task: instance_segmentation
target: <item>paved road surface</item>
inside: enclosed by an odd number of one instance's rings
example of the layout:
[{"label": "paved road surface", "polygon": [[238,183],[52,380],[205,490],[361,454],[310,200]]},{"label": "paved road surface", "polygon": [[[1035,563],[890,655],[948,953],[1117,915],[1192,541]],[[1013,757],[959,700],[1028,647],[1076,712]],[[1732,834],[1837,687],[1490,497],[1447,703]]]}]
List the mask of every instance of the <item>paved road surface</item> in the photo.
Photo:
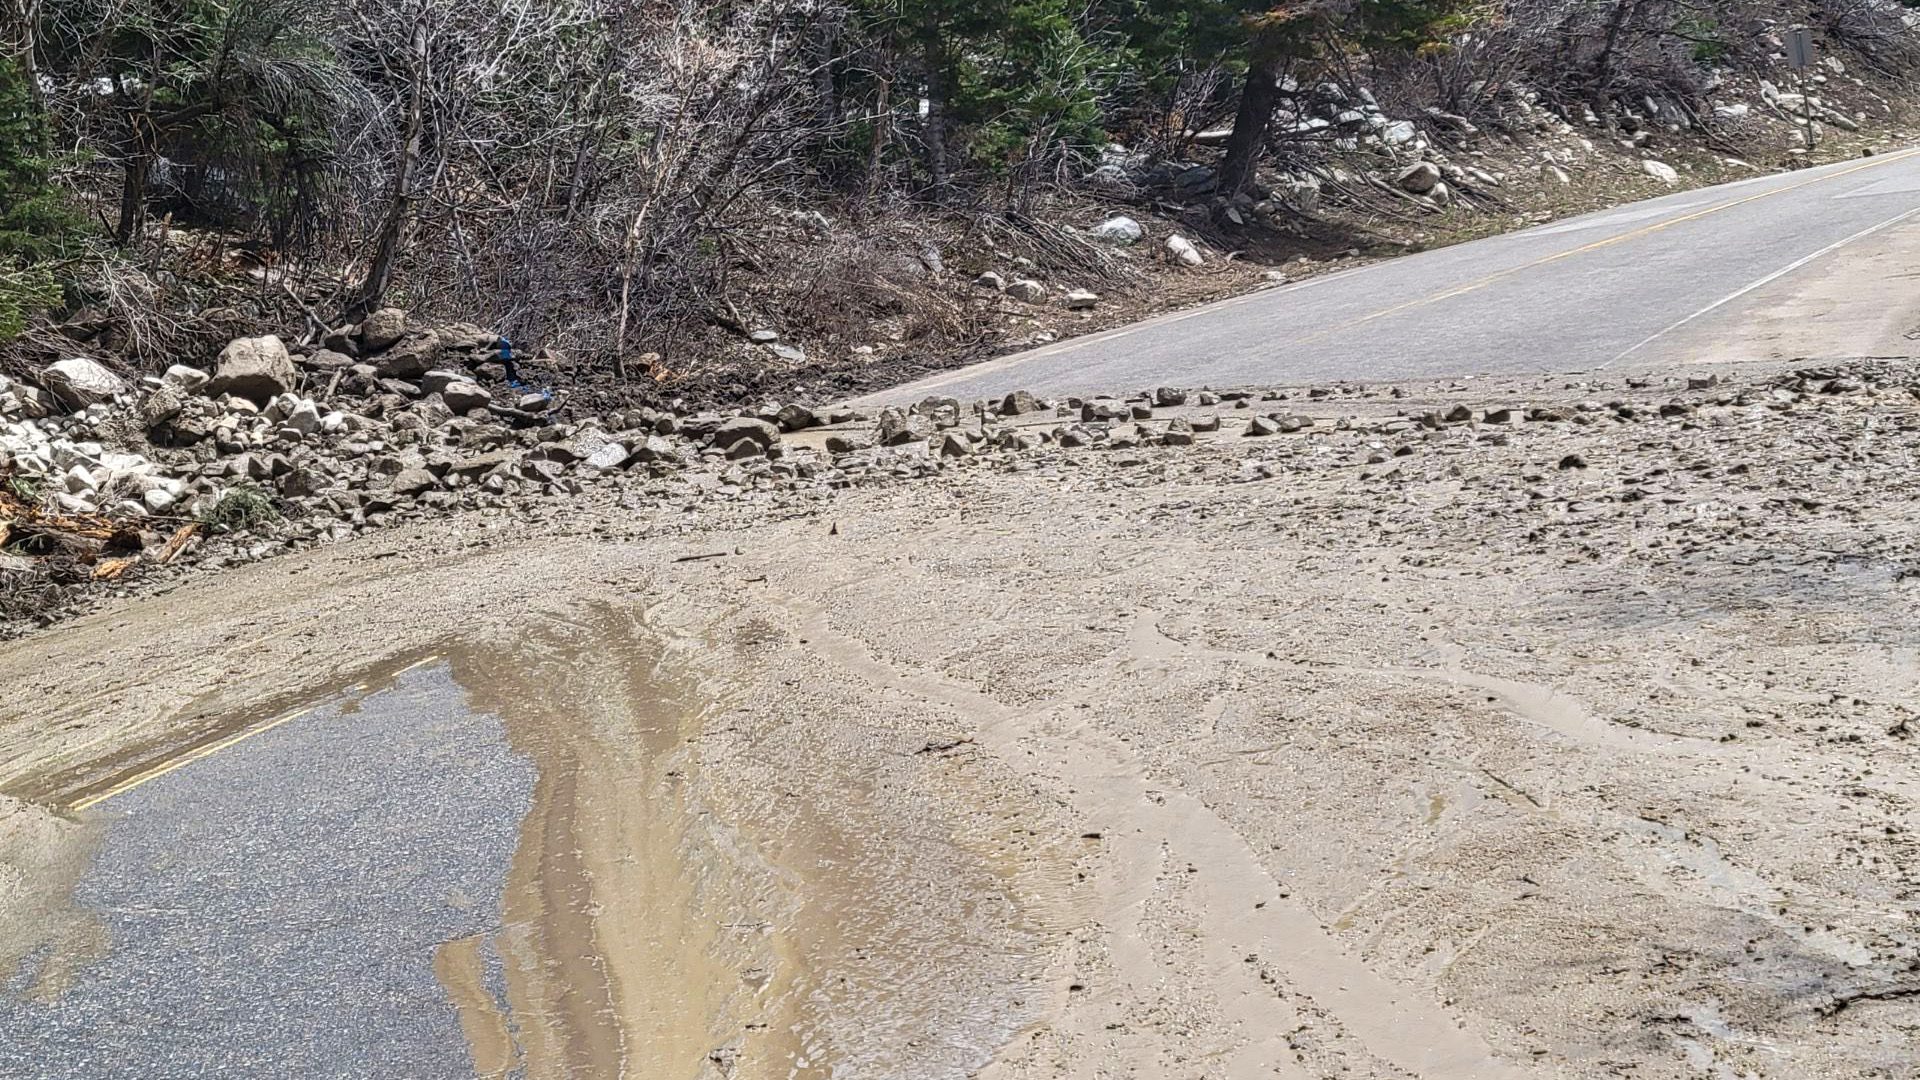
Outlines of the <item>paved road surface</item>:
[{"label": "paved road surface", "polygon": [[[93,811],[104,824],[100,847],[73,900],[100,920],[102,954],[79,966],[76,983],[52,998],[26,992],[35,980],[31,964],[0,992],[0,1078],[175,1080],[204,1077],[471,1077],[475,1071],[456,1011],[435,972],[436,948],[445,941],[491,937],[499,928],[506,875],[535,783],[533,763],[509,750],[500,720],[470,712],[443,670],[406,674],[392,690],[365,698],[353,709],[321,708],[115,796]],[[482,953],[485,982],[500,983],[499,957]]]},{"label": "paved road surface", "polygon": [[[1746,346],[1755,354],[1860,355],[1914,327],[1884,324],[1890,311],[1915,315],[1910,286],[1890,281],[1885,264],[1855,257],[1871,248],[1903,269],[1920,250],[1920,148],[1686,192],[1265,291],[952,371],[861,399],[862,404],[916,399],[934,392],[969,399],[1025,388],[1045,395],[1115,391],[1169,384],[1193,386],[1575,370],[1670,363]],[[1753,328],[1812,292],[1825,280],[1833,302],[1800,312],[1785,329],[1751,340]]]}]

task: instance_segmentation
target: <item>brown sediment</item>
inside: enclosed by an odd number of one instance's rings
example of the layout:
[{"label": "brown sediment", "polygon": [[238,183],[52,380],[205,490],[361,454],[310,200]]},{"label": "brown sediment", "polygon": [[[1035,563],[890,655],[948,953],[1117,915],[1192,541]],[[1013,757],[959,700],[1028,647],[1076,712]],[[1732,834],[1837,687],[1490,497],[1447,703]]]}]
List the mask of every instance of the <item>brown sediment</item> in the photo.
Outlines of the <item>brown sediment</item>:
[{"label": "brown sediment", "polygon": [[[601,606],[576,619],[545,621],[504,641],[466,644],[448,652],[449,665],[472,708],[502,717],[510,744],[539,772],[506,885],[501,929],[492,940],[504,967],[506,1021],[516,1064],[529,1077],[598,1075],[694,1080],[709,1076],[804,1079],[910,1068],[932,1057],[981,1063],[1031,1016],[1018,1001],[1041,942],[1046,904],[1022,906],[1029,860],[1000,850],[996,829],[889,814],[869,761],[826,757],[769,771],[749,753],[716,765],[700,747],[721,713],[779,711],[751,692],[765,683],[702,681],[692,656],[722,648],[705,639],[678,639],[626,612]],[[462,967],[438,967],[472,1042],[486,989]],[[475,1061],[498,1060],[489,1026],[474,1047]],[[726,669],[747,675],[755,661],[728,651]],[[938,798],[983,806],[973,795],[955,789]]]},{"label": "brown sediment", "polygon": [[94,824],[57,816],[42,808],[0,796],[0,987],[10,983],[28,957],[35,957],[33,980],[25,991],[35,997],[52,999],[64,991],[78,971],[109,948],[106,930],[97,915],[72,903],[72,893],[100,844],[100,829]]},{"label": "brown sediment", "polygon": [[501,716],[512,748],[532,759],[539,776],[507,882],[498,948],[505,962],[510,1011],[528,1077],[596,1075],[699,1077],[732,1013],[728,988],[739,983],[716,947],[717,927],[729,917],[725,862],[695,857],[679,751],[686,732],[699,724],[700,713],[644,627],[604,608],[579,623],[554,621],[505,646],[470,646],[450,653],[451,668],[474,708]]},{"label": "brown sediment", "polygon": [[476,1076],[488,1080],[504,1077],[516,1065],[517,1055],[507,1018],[485,984],[485,973],[481,950],[483,936],[470,936],[444,942],[435,949],[434,968],[436,977],[452,998],[464,1036],[471,1050]]}]

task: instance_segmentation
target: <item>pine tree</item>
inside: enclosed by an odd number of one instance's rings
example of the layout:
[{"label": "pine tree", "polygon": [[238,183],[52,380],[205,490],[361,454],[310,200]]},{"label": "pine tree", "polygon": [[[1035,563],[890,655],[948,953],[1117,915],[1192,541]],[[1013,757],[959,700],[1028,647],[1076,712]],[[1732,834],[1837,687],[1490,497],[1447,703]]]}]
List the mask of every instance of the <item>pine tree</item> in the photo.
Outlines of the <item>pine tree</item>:
[{"label": "pine tree", "polygon": [[18,335],[32,313],[58,305],[62,294],[52,264],[74,247],[84,222],[50,180],[45,118],[20,66],[10,58],[0,57],[0,342]]}]

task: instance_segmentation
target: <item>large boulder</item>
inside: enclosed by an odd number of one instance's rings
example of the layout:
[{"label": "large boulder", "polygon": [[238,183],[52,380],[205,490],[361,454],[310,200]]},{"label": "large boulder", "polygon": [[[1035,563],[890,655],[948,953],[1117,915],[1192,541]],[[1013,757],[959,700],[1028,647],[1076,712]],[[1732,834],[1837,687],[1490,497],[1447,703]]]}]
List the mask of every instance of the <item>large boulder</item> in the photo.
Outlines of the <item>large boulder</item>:
[{"label": "large boulder", "polygon": [[47,391],[69,410],[78,411],[98,402],[110,400],[127,390],[126,382],[95,360],[83,357],[72,357],[52,363],[41,371],[41,381]]},{"label": "large boulder", "polygon": [[296,383],[297,375],[292,361],[282,341],[274,334],[259,337],[235,339],[223,349],[216,363],[214,373],[206,389],[209,396],[234,395],[264,406],[276,395],[289,392]]},{"label": "large boulder", "polygon": [[436,331],[426,331],[419,333],[410,333],[372,360],[380,377],[410,380],[418,379],[438,366],[442,350],[441,340]]},{"label": "large boulder", "polygon": [[367,352],[376,352],[389,348],[403,339],[407,328],[407,312],[396,308],[383,308],[367,316],[360,326],[360,347]]}]

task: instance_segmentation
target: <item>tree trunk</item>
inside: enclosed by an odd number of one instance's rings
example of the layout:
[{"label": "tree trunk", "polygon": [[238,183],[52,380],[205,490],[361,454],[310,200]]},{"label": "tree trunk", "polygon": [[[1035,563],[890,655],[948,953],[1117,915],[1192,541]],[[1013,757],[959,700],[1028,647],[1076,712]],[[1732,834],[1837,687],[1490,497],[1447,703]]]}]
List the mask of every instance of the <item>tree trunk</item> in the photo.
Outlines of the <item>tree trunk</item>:
[{"label": "tree trunk", "polygon": [[366,275],[344,313],[349,320],[357,321],[378,308],[390,283],[394,265],[400,252],[402,238],[411,215],[415,177],[421,155],[426,104],[428,48],[427,14],[424,5],[414,24],[410,49],[411,76],[404,144],[390,189],[388,208],[377,237],[373,256]]},{"label": "tree trunk", "polygon": [[122,183],[118,219],[114,233],[116,246],[125,248],[137,240],[144,225],[144,202],[151,171],[154,150],[151,119],[142,111],[129,110],[126,121],[127,129],[123,150]]},{"label": "tree trunk", "polygon": [[371,263],[367,263],[367,277],[355,291],[345,315],[352,321],[364,320],[386,297],[386,287],[394,281],[394,265],[399,257],[399,241],[407,229],[407,219],[413,215],[413,176],[420,168],[420,137],[426,126],[426,9],[423,5],[413,24],[413,41],[409,47],[409,62],[413,68],[413,84],[407,88],[407,138],[394,168],[394,186],[389,189],[386,217],[380,220],[380,236],[374,240]]},{"label": "tree trunk", "polygon": [[1252,185],[1260,156],[1265,144],[1271,117],[1278,97],[1277,81],[1282,67],[1278,52],[1256,41],[1241,99],[1216,185],[1217,192],[1228,197],[1245,192]]},{"label": "tree trunk", "polygon": [[936,198],[945,196],[950,186],[950,167],[948,158],[947,95],[944,72],[930,71],[927,80],[927,112],[923,129],[926,147],[930,186]]},{"label": "tree trunk", "polygon": [[930,18],[922,33],[922,57],[925,69],[927,110],[923,125],[923,132],[931,190],[936,198],[942,198],[948,193],[951,177],[948,149],[948,111],[951,92],[950,63],[943,43],[942,29]]},{"label": "tree trunk", "polygon": [[1612,64],[1620,36],[1632,15],[1636,13],[1638,5],[1637,0],[1619,0],[1610,15],[1601,47],[1593,62],[1591,73],[1592,83],[1591,102],[1597,111],[1604,113],[1609,111],[1610,101],[1609,85],[1612,77]]},{"label": "tree trunk", "polygon": [[881,77],[867,152],[863,189],[860,209],[863,216],[870,213],[879,187],[884,158],[884,149],[889,140],[893,118],[891,96],[892,76],[890,71]]}]

